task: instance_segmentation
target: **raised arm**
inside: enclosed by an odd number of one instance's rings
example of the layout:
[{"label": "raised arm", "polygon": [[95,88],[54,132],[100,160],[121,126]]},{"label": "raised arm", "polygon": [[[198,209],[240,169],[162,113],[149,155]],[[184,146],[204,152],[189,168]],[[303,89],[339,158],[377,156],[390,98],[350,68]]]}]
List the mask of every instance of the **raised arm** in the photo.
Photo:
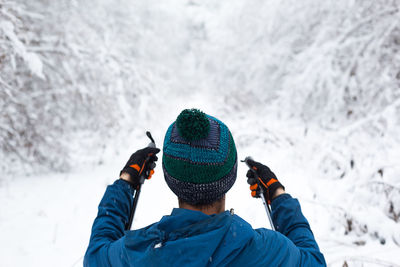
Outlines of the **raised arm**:
[{"label": "raised arm", "polygon": [[[288,194],[286,194],[283,186],[278,180],[275,174],[266,166],[258,162],[251,160],[250,166],[254,170],[247,173],[248,181],[251,185],[252,197],[258,197],[260,193],[259,187],[262,187],[265,197],[272,205],[272,219],[276,230],[288,238],[288,240],[281,236],[276,235],[269,231],[268,234],[262,233],[266,239],[270,238],[274,240],[286,249],[280,249],[279,253],[285,253],[289,255],[280,255],[294,261],[300,266],[326,266],[325,260],[323,255],[320,251],[307,220],[302,213],[298,200],[293,198]],[[276,244],[275,248],[280,246]]]},{"label": "raised arm", "polygon": [[111,266],[108,256],[109,256],[109,250],[112,244],[121,239],[124,235],[125,225],[129,218],[129,213],[133,203],[133,197],[134,189],[129,183],[121,179],[108,186],[104,195],[99,205],[97,217],[95,219],[92,227],[92,231],[88,247],[84,259],[84,266]]},{"label": "raised arm", "polygon": [[133,204],[133,195],[140,182],[140,177],[143,171],[148,169],[148,180],[154,172],[155,162],[158,158],[154,155],[160,151],[158,148],[146,147],[133,153],[120,174],[120,179],[116,181],[111,185],[107,187],[106,191],[98,207],[98,213],[93,224],[89,245],[84,258],[84,266],[111,266],[110,258],[118,260],[119,265],[123,265],[124,257],[121,242],[123,242],[124,232],[128,224],[129,218]]}]

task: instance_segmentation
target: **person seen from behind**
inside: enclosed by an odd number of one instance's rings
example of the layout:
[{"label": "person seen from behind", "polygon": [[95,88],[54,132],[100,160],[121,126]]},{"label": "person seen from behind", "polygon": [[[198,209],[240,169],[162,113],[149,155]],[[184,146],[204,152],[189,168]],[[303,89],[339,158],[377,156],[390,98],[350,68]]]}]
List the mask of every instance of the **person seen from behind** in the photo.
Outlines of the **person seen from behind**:
[{"label": "person seen from behind", "polygon": [[[84,259],[84,266],[92,267],[103,266],[271,266],[326,266],[325,259],[318,246],[308,222],[301,211],[299,201],[288,194],[274,173],[264,164],[251,160],[247,161],[252,170],[247,173],[253,197],[260,197],[261,192],[272,207],[272,220],[276,231],[263,228],[255,229],[239,216],[225,210],[225,196],[236,181],[238,164],[237,153],[233,137],[227,126],[219,120],[196,109],[187,109],[182,111],[166,132],[163,146],[162,167],[166,183],[178,198],[179,208],[174,208],[171,214],[163,217],[159,221],[144,228],[133,231],[126,229],[133,204],[133,196],[140,183],[140,177],[145,170],[150,176],[154,173],[155,163],[160,149],[153,147],[147,147],[132,154],[126,165],[120,173],[120,178],[108,187],[98,207],[98,214],[94,221],[88,247]],[[163,199],[155,199],[155,204]]]}]

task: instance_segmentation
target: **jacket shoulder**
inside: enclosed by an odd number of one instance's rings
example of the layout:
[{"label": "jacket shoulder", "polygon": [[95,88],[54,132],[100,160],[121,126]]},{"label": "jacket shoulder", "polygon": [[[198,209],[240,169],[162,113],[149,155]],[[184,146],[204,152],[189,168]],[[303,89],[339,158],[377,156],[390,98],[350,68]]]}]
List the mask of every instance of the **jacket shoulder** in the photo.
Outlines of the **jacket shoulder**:
[{"label": "jacket shoulder", "polygon": [[251,225],[239,216],[234,215],[231,230],[233,237],[235,234],[242,244],[241,250],[234,261],[228,264],[232,266],[248,266],[252,265],[257,266],[297,266],[300,256],[297,250],[293,246],[292,242],[285,236],[278,232],[263,228],[253,229]]}]

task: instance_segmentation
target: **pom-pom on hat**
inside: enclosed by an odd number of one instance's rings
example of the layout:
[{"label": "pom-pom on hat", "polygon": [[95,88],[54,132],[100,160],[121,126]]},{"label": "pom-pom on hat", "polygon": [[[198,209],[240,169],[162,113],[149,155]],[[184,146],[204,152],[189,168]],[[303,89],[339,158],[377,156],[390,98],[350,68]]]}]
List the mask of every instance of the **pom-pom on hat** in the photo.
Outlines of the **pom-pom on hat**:
[{"label": "pom-pom on hat", "polygon": [[185,109],[169,127],[165,136],[163,150],[163,157],[162,162],[165,180],[172,191],[181,199],[187,203],[194,205],[203,204],[210,204],[219,199],[232,187],[236,179],[237,173],[237,154],[235,144],[232,136],[227,126],[217,119],[206,114],[196,109]]}]

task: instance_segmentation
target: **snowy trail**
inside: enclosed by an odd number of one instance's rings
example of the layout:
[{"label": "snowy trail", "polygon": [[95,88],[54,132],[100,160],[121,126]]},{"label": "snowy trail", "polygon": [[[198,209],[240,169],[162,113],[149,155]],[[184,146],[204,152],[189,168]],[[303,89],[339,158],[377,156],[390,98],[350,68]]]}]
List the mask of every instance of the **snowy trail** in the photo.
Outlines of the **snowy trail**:
[{"label": "snowy trail", "polygon": [[[303,211],[310,223],[329,266],[342,266],[345,260],[352,266],[400,266],[400,256],[398,247],[390,239],[384,247],[378,240],[364,236],[344,235],[343,212],[352,194],[342,187],[341,180],[318,177],[314,164],[320,160],[315,158],[313,144],[317,142],[328,143],[321,135],[309,133],[312,142],[302,139],[304,126],[296,122],[281,121],[267,115],[261,117],[252,110],[232,114],[223,110],[226,100],[203,94],[184,95],[176,93],[172,95],[151,95],[144,99],[144,104],[169,99],[169,105],[154,105],[147,121],[141,121],[137,128],[151,130],[158,146],[161,147],[166,129],[183,108],[196,107],[216,116],[225,122],[232,131],[238,150],[238,158],[243,159],[249,155],[269,165],[286,187],[287,191],[300,200]],[[92,156],[103,160],[105,164],[78,167],[68,174],[48,174],[29,177],[16,177],[4,180],[0,187],[0,203],[4,204],[0,212],[0,230],[4,246],[0,251],[3,266],[81,266],[84,254],[89,240],[91,225],[97,213],[97,206],[107,186],[117,178],[120,169],[133,151],[147,145],[148,140],[142,131],[137,130],[128,135],[129,141],[118,154],[105,155],[101,154]],[[162,216],[170,213],[173,207],[177,206],[176,198],[166,185],[161,170],[158,165],[154,177],[144,185],[133,224],[134,229],[140,228],[159,220]],[[237,181],[227,195],[227,209],[234,208],[236,213],[255,227],[268,227],[268,220],[261,201],[252,199],[245,178],[246,168],[244,164],[239,164]],[[369,216],[364,220],[375,224],[380,222],[373,218],[378,210],[367,206],[361,216]],[[393,232],[399,225],[386,224],[388,228],[386,232]],[[363,246],[356,245],[354,241],[367,242]]]},{"label": "snowy trail", "polygon": [[[88,168],[74,171],[68,174],[49,174],[32,177],[17,177],[2,184],[0,188],[0,201],[3,205],[0,214],[0,228],[3,244],[0,254],[3,266],[81,266],[83,257],[89,238],[91,225],[96,214],[98,205],[106,186],[114,181],[129,152],[125,152],[102,165],[93,165]],[[240,127],[228,120],[227,124],[231,126],[238,147],[239,159],[251,154],[257,159],[267,162],[278,175],[289,192],[300,200],[304,213],[309,220],[317,240],[326,257],[328,266],[342,266],[345,259],[354,266],[399,266],[400,258],[398,247],[392,243],[382,246],[378,240],[369,241],[363,246],[354,245],[354,238],[350,236],[338,235],[338,231],[331,231],[330,226],[334,215],[325,208],[333,203],[324,203],[320,195],[329,190],[330,184],[329,180],[314,180],[309,170],[303,168],[304,159],[296,159],[294,150],[298,149],[290,145],[290,141],[280,138],[272,142],[267,142],[265,138],[257,138],[253,136],[264,136],[260,133],[255,134],[249,127],[252,122],[242,121]],[[165,182],[159,167],[157,167],[155,176],[145,184],[133,224],[134,229],[143,227],[158,220],[164,215],[169,214],[172,208],[177,206],[176,197],[171,193]],[[268,227],[268,221],[261,202],[250,197],[245,177],[246,167],[239,164],[238,180],[227,196],[227,209],[234,208],[236,213],[256,227]],[[163,131],[161,128],[156,134],[156,142],[161,143]],[[147,144],[145,136],[136,143]],[[277,122],[270,125],[272,130],[281,124]],[[274,140],[271,136],[268,140]]]},{"label": "snowy trail", "polygon": [[63,266],[72,266],[75,261],[80,261],[77,266],[81,265],[81,256],[85,248],[90,230],[90,217],[95,216],[95,211],[91,206],[96,206],[100,196],[105,187],[106,181],[99,179],[99,175],[94,172],[64,175],[60,174],[49,174],[44,176],[28,177],[22,177],[2,186],[0,190],[0,200],[6,208],[1,211],[0,223],[3,245],[0,254],[2,261],[2,266],[60,266],[61,262]]}]

